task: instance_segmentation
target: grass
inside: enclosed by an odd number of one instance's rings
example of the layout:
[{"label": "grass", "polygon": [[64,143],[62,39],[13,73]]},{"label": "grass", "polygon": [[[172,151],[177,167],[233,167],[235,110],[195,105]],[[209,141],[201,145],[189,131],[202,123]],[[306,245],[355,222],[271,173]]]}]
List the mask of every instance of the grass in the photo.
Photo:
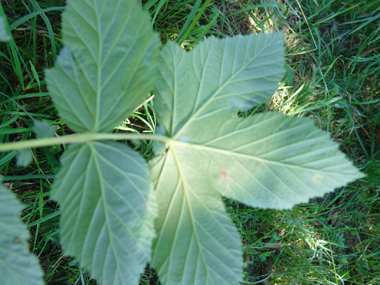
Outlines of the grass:
[{"label": "grass", "polygon": [[[380,284],[380,57],[380,1],[301,1],[297,0],[279,1],[198,1],[194,0],[180,1],[150,0],[142,1],[154,20],[153,27],[161,33],[162,41],[174,40],[189,51],[205,36],[213,35],[223,37],[238,34],[269,32],[283,30],[286,38],[286,73],[277,93],[271,101],[243,114],[247,116],[268,110],[279,111],[291,116],[307,116],[314,119],[320,128],[330,132],[333,139],[341,144],[341,148],[368,177],[287,211],[254,209],[227,199],[225,203],[228,211],[242,236],[245,266],[243,284]],[[71,132],[59,118],[47,92],[43,71],[52,65],[61,47],[60,16],[64,0],[22,1],[3,0],[2,5],[11,25],[14,41],[0,46],[0,138],[2,142],[29,139],[33,134],[31,128],[32,119],[44,119],[54,126],[56,134],[60,136]],[[58,241],[59,206],[48,198],[52,183],[60,167],[59,159],[65,146],[53,146],[33,150],[33,161],[27,168],[17,167],[15,163],[16,151],[0,154],[0,170],[6,186],[12,189],[27,206],[22,217],[31,232],[31,251],[37,255],[44,270],[46,284],[96,284],[85,271],[78,268],[74,259],[63,256]],[[153,108],[154,100],[150,100],[135,112],[134,116],[122,123],[115,131],[155,132],[156,123]],[[147,268],[140,284],[159,284],[153,269]],[[152,155],[152,143],[147,141],[135,146],[148,160]]]}]

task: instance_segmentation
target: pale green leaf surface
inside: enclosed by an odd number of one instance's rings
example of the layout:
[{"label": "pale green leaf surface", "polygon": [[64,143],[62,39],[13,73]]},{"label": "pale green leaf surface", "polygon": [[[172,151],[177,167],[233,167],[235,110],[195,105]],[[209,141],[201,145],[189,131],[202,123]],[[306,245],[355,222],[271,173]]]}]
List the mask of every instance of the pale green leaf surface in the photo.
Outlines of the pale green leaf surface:
[{"label": "pale green leaf surface", "polygon": [[33,123],[33,131],[36,135],[37,139],[40,139],[54,137],[55,132],[53,127],[46,121],[42,121],[34,120]]},{"label": "pale green leaf surface", "polygon": [[[160,155],[164,152],[165,148],[165,144],[163,142],[159,141],[153,141],[152,145],[153,151],[156,156]],[[158,125],[155,130],[155,134],[159,135],[163,135],[165,134],[165,130],[163,126],[162,125]]]},{"label": "pale green leaf surface", "polygon": [[254,207],[283,209],[291,207],[312,197],[320,196],[362,176],[338,149],[338,145],[329,140],[329,135],[315,127],[310,119],[288,117],[278,113],[259,114],[249,118],[239,118],[236,113],[240,109],[247,109],[268,99],[275,91],[283,73],[283,43],[281,34],[276,35],[242,36],[220,40],[209,38],[187,54],[172,43],[165,47],[159,60],[160,81],[156,85],[156,113],[168,136],[172,138],[165,153],[151,162],[151,175],[157,195],[159,215],[155,225],[158,236],[154,243],[152,266],[157,269],[163,284],[237,284],[241,279],[242,258],[240,241],[227,216],[220,201],[221,195],[234,199]]},{"label": "pale green leaf surface", "polygon": [[[216,190],[224,196],[238,200],[253,207],[281,209],[288,209],[301,202],[306,202],[313,197],[320,196],[363,176],[352,164],[339,149],[339,145],[329,139],[329,133],[316,128],[312,119],[289,117],[279,113],[262,113],[246,118],[230,118],[221,115],[211,118],[221,122],[218,128],[209,128],[204,120],[199,120],[187,128],[187,136],[192,140],[188,142],[177,141],[172,143],[177,152],[184,154],[179,161],[186,161],[187,167],[197,168],[199,172],[206,173],[208,178],[215,184],[211,188]],[[193,157],[189,161],[188,156]]]},{"label": "pale green leaf surface", "polygon": [[153,86],[153,82],[156,78],[156,60],[159,49],[159,40],[157,34],[153,32],[151,28],[149,14],[141,10],[137,0],[126,1],[122,0],[86,0],[80,1],[72,0],[67,3],[66,10],[63,14],[63,41],[66,46],[62,49],[54,68],[46,71],[46,78],[49,90],[61,118],[65,120],[71,129],[77,132],[91,131],[104,132],[109,131],[123,120],[133,113],[134,109],[147,97]]},{"label": "pale green leaf surface", "polygon": [[241,279],[242,271],[242,257],[240,239],[235,227],[226,213],[220,195],[215,191],[209,191],[213,183],[208,178],[206,173],[199,172],[197,168],[187,167],[189,158],[193,164],[199,164],[198,157],[186,157],[187,161],[180,162],[182,155],[172,148],[167,155],[154,159],[150,162],[152,179],[156,189],[156,195],[159,208],[159,215],[155,222],[159,234],[154,243],[154,252],[152,258],[152,266],[157,270],[162,284],[236,284]]},{"label": "pale green leaf surface", "polygon": [[52,198],[58,201],[62,211],[60,224],[61,242],[65,254],[74,256],[79,261],[81,266],[89,270],[100,284],[138,284],[140,276],[151,256],[151,245],[154,234],[153,220],[156,215],[156,206],[149,179],[149,171],[145,161],[140,155],[124,145],[114,142],[95,142],[91,143],[71,145],[62,158],[62,168],[53,186]]},{"label": "pale green leaf surface", "polygon": [[3,16],[0,16],[0,42],[6,42],[11,40],[12,38],[10,34],[8,33],[7,28],[7,22],[6,24],[7,19]]},{"label": "pale green leaf surface", "polygon": [[31,162],[33,158],[32,153],[30,149],[21,149],[23,150],[19,150],[16,157],[17,162],[16,165],[19,166],[27,167]]},{"label": "pale green leaf surface", "polygon": [[0,185],[0,285],[7,285],[11,284],[20,285],[43,285],[43,273],[39,265],[37,258],[29,252],[29,248],[27,240],[31,237],[25,225],[20,221],[20,214],[23,209],[22,205],[12,193],[1,184]]},{"label": "pale green leaf surface", "polygon": [[211,37],[202,42],[191,52],[186,53],[170,41],[163,50],[159,59],[159,79],[156,83],[156,94],[155,109],[160,123],[163,124],[168,134],[177,138],[185,132],[186,127],[194,121],[226,111],[246,110],[257,104],[267,101],[278,88],[278,83],[283,75],[284,69],[283,46],[282,33],[275,34],[254,36],[237,36],[233,38],[218,39]]}]

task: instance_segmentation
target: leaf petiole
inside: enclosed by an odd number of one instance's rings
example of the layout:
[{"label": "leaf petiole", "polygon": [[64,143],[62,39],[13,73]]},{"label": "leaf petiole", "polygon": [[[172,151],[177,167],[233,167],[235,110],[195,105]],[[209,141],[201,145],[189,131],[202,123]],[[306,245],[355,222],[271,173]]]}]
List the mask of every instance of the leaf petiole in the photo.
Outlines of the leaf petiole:
[{"label": "leaf petiole", "polygon": [[28,148],[45,147],[47,146],[64,144],[81,143],[93,141],[112,140],[154,140],[163,142],[168,143],[172,141],[172,139],[166,136],[151,134],[135,134],[125,133],[121,134],[105,133],[87,133],[83,134],[68,135],[59,137],[50,138],[38,139],[23,141],[12,142],[0,144],[0,152],[23,149]]}]

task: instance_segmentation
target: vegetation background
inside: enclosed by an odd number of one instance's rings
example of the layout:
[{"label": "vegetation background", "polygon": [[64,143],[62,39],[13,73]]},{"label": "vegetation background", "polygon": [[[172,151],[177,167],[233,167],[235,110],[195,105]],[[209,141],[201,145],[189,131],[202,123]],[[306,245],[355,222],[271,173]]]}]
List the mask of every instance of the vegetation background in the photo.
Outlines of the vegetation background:
[{"label": "vegetation background", "polygon": [[[173,40],[189,51],[202,39],[209,36],[226,37],[238,34],[253,34],[283,31],[286,44],[286,72],[277,92],[270,101],[242,114],[246,116],[265,111],[279,111],[291,116],[309,116],[322,129],[330,132],[333,140],[341,143],[341,150],[367,175],[364,179],[286,211],[254,209],[227,199],[225,204],[242,237],[244,257],[244,284],[380,284],[380,0],[263,0],[217,1],[185,0],[181,1],[161,0],[147,0],[140,3],[150,12],[154,29],[160,33],[162,41]],[[60,16],[65,0],[2,0],[1,4],[10,24],[14,41],[0,44],[0,142],[32,139],[32,119],[45,119],[54,127],[57,137],[71,132],[59,118],[46,88],[44,69],[51,67],[62,45]],[[15,166],[16,151],[0,154],[0,172],[7,187],[13,190],[28,207],[21,216],[31,232],[30,250],[37,255],[43,268],[47,284],[96,284],[85,271],[78,268],[75,260],[62,255],[59,243],[59,206],[48,198],[52,183],[60,167],[59,158],[66,146],[54,146],[32,150],[33,162],[26,168]],[[134,115],[115,128],[114,132],[155,132],[154,97],[150,96]],[[140,284],[159,284],[154,271],[147,267]],[[152,144],[148,141],[136,147],[148,160],[152,155]]]}]

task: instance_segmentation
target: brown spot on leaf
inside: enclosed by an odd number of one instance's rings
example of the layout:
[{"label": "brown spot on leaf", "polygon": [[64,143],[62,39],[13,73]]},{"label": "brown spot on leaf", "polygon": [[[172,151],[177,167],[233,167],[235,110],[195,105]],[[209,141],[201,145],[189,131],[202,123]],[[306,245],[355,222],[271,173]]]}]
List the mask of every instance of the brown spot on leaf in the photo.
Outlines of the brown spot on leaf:
[{"label": "brown spot on leaf", "polygon": [[267,144],[264,140],[262,144],[265,148],[267,145]]},{"label": "brown spot on leaf", "polygon": [[227,181],[225,180],[229,179],[230,173],[228,169],[223,168],[219,168],[219,176],[223,181]]}]

